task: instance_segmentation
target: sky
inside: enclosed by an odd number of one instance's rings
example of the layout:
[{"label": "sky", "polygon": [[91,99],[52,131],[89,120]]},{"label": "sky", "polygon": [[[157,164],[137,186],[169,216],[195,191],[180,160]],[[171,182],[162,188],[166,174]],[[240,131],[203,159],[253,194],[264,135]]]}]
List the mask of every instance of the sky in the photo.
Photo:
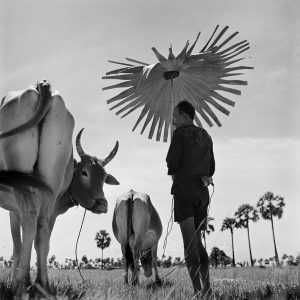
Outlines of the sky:
[{"label": "sky", "polygon": [[[83,127],[82,145],[86,153],[104,159],[112,149],[117,139],[120,144],[118,153],[105,169],[119,180],[120,186],[103,186],[108,203],[108,210],[106,214],[97,215],[87,212],[79,240],[77,253],[80,260],[83,255],[93,258],[101,256],[100,249],[96,247],[95,234],[104,228],[112,238],[110,247],[104,251],[104,256],[121,257],[121,249],[113,234],[111,224],[114,205],[117,197],[131,189],[148,194],[159,213],[164,229],[158,247],[158,257],[162,256],[167,226],[171,213],[171,180],[168,176],[165,159],[169,144],[146,139],[148,135],[140,135],[139,130],[132,132],[138,114],[134,113],[122,120],[110,110],[106,100],[117,94],[117,90],[101,91],[112,82],[101,79],[105,73],[115,68],[108,60],[124,61],[128,57],[151,63],[158,62],[150,47],[155,47],[164,55],[168,55],[168,47],[172,44],[175,55],[181,51],[187,40],[194,41],[200,30],[201,34],[194,51],[200,51],[210,36],[216,25],[229,26],[229,32],[239,31],[235,41],[247,39],[250,44],[244,64],[255,67],[238,78],[248,81],[248,85],[241,88],[242,96],[229,96],[236,104],[229,117],[217,114],[223,126],[205,127],[213,138],[216,163],[215,186],[209,211],[214,220],[215,231],[207,237],[208,252],[215,245],[231,256],[231,244],[230,233],[220,231],[224,218],[233,216],[240,205],[247,203],[255,206],[260,197],[269,190],[285,198],[286,205],[282,218],[274,222],[277,247],[280,258],[284,253],[296,256],[300,254],[299,218],[300,206],[300,164],[299,160],[300,146],[300,113],[299,94],[300,62],[299,13],[300,2],[295,0],[273,0],[237,1],[233,0],[161,1],[132,0],[90,1],[42,1],[38,0],[16,1],[0,0],[1,8],[0,17],[0,92],[2,98],[8,91],[24,89],[42,78],[47,78],[62,95],[75,120],[74,139],[78,131]],[[70,209],[66,214],[58,217],[52,235],[49,255],[56,255],[58,261],[63,262],[65,258],[75,258],[75,246],[84,212],[82,207]],[[249,225],[253,258],[267,258],[275,256],[270,221],[260,220]],[[12,243],[9,227],[8,211],[0,209],[0,255],[9,258],[12,252]],[[179,225],[175,223],[168,238],[165,254],[174,257],[183,257],[183,246]],[[246,229],[239,229],[234,232],[236,261],[250,261]]]}]

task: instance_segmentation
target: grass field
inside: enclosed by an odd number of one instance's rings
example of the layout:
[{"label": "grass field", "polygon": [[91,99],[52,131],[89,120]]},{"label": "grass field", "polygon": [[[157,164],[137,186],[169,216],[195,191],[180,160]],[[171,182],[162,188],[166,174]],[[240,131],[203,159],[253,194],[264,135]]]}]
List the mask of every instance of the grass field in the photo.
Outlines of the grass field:
[{"label": "grass field", "polygon": [[[123,270],[102,271],[100,270],[80,270],[85,280],[83,283],[78,270],[49,270],[50,286],[52,293],[59,299],[124,299],[128,300],[149,299],[191,299],[193,295],[192,287],[187,273],[186,268],[179,268],[163,279],[163,284],[159,287],[153,285],[153,280],[140,275],[140,283],[139,287],[123,286]],[[300,267],[267,268],[265,269],[246,267],[242,268],[210,269],[212,289],[216,299],[300,299]],[[9,275],[9,269],[0,270],[0,300],[12,299],[10,288]],[[160,269],[159,271],[162,277],[168,274],[173,269]],[[35,277],[34,270],[32,276]]]}]

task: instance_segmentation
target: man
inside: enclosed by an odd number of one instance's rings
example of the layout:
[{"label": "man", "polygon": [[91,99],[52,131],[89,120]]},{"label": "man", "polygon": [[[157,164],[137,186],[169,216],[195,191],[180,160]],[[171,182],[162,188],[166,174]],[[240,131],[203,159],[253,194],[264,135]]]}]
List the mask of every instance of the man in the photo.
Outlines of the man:
[{"label": "man", "polygon": [[177,128],[174,132],[166,159],[168,168],[168,175],[172,175],[173,185],[172,183],[171,193],[174,197],[174,220],[179,223],[181,230],[183,239],[186,263],[192,282],[195,294],[205,296],[211,295],[209,276],[208,255],[202,243],[201,236],[201,231],[206,229],[207,210],[209,203],[209,192],[207,187],[212,181],[212,176],[215,170],[215,163],[213,151],[213,146],[211,138],[205,130],[194,125],[193,122],[195,114],[195,109],[188,101],[184,100],[177,105],[173,111],[173,125]]}]

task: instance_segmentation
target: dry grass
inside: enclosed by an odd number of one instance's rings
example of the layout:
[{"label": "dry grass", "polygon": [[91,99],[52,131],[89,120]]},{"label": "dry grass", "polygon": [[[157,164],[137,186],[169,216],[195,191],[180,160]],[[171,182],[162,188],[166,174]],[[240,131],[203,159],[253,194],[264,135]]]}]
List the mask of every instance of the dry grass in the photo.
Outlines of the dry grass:
[{"label": "dry grass", "polygon": [[[153,299],[157,300],[164,299],[191,299],[193,295],[191,284],[187,273],[186,268],[179,268],[163,280],[163,284],[159,286],[154,285],[152,280],[147,279],[141,275],[140,280],[141,284],[137,287],[127,286],[123,286],[123,270],[104,271],[98,270],[83,270],[81,271],[85,281],[83,282],[77,270],[49,270],[50,288],[52,294],[56,295],[58,300],[67,299],[109,299],[113,300],[118,299],[130,300],[147,299]],[[262,269],[250,267],[246,268],[210,269],[212,288],[216,299],[300,299],[300,267],[269,268]],[[10,289],[9,274],[7,270],[0,270],[0,299],[11,299],[12,295]],[[169,273],[170,269],[160,269],[160,274],[163,276]]]}]

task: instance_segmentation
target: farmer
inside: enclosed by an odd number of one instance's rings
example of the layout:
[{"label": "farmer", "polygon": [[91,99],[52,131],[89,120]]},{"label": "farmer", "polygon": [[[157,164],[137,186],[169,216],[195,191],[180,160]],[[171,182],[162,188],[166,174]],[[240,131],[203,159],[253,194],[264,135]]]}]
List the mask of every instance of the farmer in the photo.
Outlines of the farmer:
[{"label": "farmer", "polygon": [[172,175],[173,185],[172,183],[171,193],[174,197],[174,220],[179,223],[181,230],[184,246],[185,259],[188,270],[193,286],[196,295],[211,295],[209,276],[208,255],[202,243],[201,236],[201,231],[206,229],[207,210],[209,203],[209,192],[207,187],[212,181],[212,176],[215,170],[215,164],[212,139],[205,130],[194,125],[195,108],[188,101],[184,100],[179,103],[173,110],[173,124],[176,128],[174,132],[166,159],[168,170],[168,175]]}]

